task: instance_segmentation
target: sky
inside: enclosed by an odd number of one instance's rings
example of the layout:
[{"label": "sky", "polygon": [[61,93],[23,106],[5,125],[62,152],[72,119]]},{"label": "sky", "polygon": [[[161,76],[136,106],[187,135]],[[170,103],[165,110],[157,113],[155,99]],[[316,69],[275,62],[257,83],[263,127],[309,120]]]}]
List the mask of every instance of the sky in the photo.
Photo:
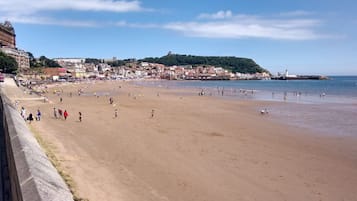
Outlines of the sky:
[{"label": "sky", "polygon": [[36,57],[45,56],[49,58],[111,58],[116,57],[120,59],[132,58],[159,57],[166,55],[169,51],[173,53],[206,56],[231,56],[251,58],[258,64],[272,73],[282,72],[288,69],[290,74],[353,75],[357,75],[357,11],[357,1],[353,0],[208,0],[195,1],[183,0],[178,1],[170,0],[17,0],[0,0],[0,23],[9,20],[15,28],[17,47],[31,53]]}]

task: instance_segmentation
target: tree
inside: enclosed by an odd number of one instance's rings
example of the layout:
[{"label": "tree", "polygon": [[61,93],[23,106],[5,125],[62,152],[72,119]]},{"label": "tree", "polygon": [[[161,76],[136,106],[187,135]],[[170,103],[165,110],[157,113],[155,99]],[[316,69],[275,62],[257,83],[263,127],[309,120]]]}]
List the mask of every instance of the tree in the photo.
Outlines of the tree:
[{"label": "tree", "polygon": [[30,68],[40,67],[37,65],[37,62],[35,58],[31,52],[27,52],[29,56],[30,66]]},{"label": "tree", "polygon": [[91,58],[86,58],[85,61],[85,63],[91,63],[98,64],[103,62],[99,59]]},{"label": "tree", "polygon": [[[44,56],[40,56],[40,57],[37,62],[35,58],[33,61],[32,67],[36,68],[37,67],[51,67],[49,68],[61,67],[57,62]],[[31,55],[30,58],[31,59]],[[31,62],[31,60],[29,61]],[[33,55],[32,56],[33,58]]]},{"label": "tree", "polygon": [[15,59],[11,57],[0,51],[0,68],[2,72],[7,73],[15,73],[18,68],[18,65]]}]

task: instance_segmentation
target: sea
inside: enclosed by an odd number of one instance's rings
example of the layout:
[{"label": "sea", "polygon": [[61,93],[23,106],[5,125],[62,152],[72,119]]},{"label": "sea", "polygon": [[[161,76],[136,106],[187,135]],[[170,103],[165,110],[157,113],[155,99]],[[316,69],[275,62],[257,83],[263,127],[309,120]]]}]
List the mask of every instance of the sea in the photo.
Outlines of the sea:
[{"label": "sea", "polygon": [[[232,99],[237,101],[244,100],[263,100],[262,105],[256,109],[257,113],[262,109],[268,108],[270,118],[303,129],[309,129],[318,135],[343,136],[357,137],[357,76],[329,76],[329,80],[245,80],[223,81],[176,81],[168,80],[152,81],[148,82],[144,81],[136,81],[135,84],[141,85],[170,88],[187,89],[196,95],[200,94]],[[283,104],[267,104],[272,101],[275,102],[280,102]]]}]

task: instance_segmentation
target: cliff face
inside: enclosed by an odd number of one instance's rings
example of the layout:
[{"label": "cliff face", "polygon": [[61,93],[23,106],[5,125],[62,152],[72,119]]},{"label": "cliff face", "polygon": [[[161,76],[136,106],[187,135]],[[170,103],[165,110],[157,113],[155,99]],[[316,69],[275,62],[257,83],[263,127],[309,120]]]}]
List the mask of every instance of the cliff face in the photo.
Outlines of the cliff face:
[{"label": "cliff face", "polygon": [[146,58],[141,61],[163,64],[168,66],[179,65],[191,65],[194,67],[200,65],[210,65],[218,67],[222,67],[233,72],[248,73],[266,72],[268,73],[270,72],[256,64],[252,59],[248,58],[230,57],[208,56],[201,56],[185,55],[173,54],[169,54],[159,58]]}]

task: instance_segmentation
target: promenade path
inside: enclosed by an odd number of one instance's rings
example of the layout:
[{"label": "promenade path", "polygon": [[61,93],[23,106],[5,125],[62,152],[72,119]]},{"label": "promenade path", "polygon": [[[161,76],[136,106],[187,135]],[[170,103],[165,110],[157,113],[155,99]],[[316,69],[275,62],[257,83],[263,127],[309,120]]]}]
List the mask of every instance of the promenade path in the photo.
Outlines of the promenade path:
[{"label": "promenade path", "polygon": [[2,90],[6,95],[7,93],[7,97],[12,101],[19,100],[25,100],[29,98],[34,98],[28,94],[27,94],[18,87],[17,86],[15,82],[12,78],[5,78],[4,84],[3,82],[1,85]]},{"label": "promenade path", "polygon": [[[3,124],[3,114],[4,113],[0,112],[0,175],[0,201],[10,201],[12,200],[10,196],[10,188],[8,171],[7,169],[8,167],[5,149],[4,129]],[[0,84],[0,88],[2,92],[2,94],[7,94],[7,96],[11,101],[14,105],[17,100],[20,104],[22,101],[31,100],[38,100],[42,98],[35,97],[28,94],[23,91],[18,87],[17,86],[15,82],[12,78],[5,78],[4,82]]]},{"label": "promenade path", "polygon": [[[0,112],[0,171],[1,175],[0,182],[0,201],[11,201],[10,192],[9,178],[8,171],[8,167],[6,155],[4,132],[3,121],[3,114],[4,113]],[[4,92],[9,93],[13,99],[21,98],[25,98],[26,97],[23,93],[16,85],[13,79],[10,78],[6,78],[4,83],[0,83],[0,87],[3,93]]]}]

